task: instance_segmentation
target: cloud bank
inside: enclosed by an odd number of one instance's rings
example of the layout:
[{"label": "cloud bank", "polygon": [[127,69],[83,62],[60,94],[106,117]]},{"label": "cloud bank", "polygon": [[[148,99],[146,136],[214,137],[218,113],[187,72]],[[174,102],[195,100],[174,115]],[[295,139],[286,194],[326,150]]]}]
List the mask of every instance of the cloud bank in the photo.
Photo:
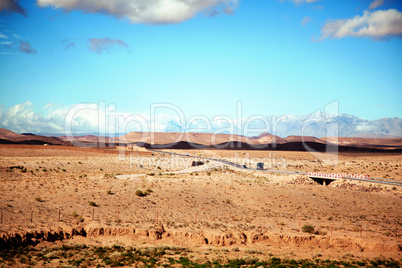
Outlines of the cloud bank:
[{"label": "cloud bank", "polygon": [[89,44],[89,50],[92,52],[100,54],[100,53],[105,52],[110,52],[111,49],[117,46],[117,47],[121,47],[126,49],[129,50],[129,47],[124,41],[116,39],[104,38],[90,38],[89,40],[88,38]]},{"label": "cloud bank", "polygon": [[328,38],[360,37],[368,37],[377,40],[383,40],[397,37],[401,39],[402,33],[402,13],[395,9],[390,9],[388,10],[378,10],[373,12],[365,11],[362,16],[358,15],[351,19],[340,19],[327,22],[321,31],[321,40]]},{"label": "cloud bank", "polygon": [[121,135],[131,131],[146,132],[150,131],[163,132],[189,132],[238,134],[248,136],[257,136],[263,132],[267,132],[282,137],[293,135],[303,135],[319,137],[325,137],[330,126],[337,124],[340,136],[346,137],[361,136],[365,134],[387,136],[401,137],[402,129],[402,118],[385,118],[370,121],[345,114],[328,114],[317,112],[306,116],[286,115],[266,117],[261,115],[241,118],[232,118],[226,115],[221,115],[211,118],[201,115],[187,117],[178,107],[170,105],[164,108],[172,109],[173,113],[169,112],[165,109],[164,112],[152,114],[133,114],[117,112],[114,105],[107,106],[106,102],[92,103],[82,103],[70,106],[62,106],[51,104],[45,105],[41,111],[35,112],[30,101],[15,105],[6,109],[0,105],[0,128],[5,128],[18,133],[27,133],[61,135],[71,133],[75,135],[94,134],[114,136],[116,134]]},{"label": "cloud bank", "polygon": [[[0,108],[0,127],[8,129],[20,133],[28,132],[33,133],[41,133],[49,131],[52,132],[60,132],[64,131],[63,127],[64,117],[64,112],[52,111],[47,116],[43,116],[42,114],[34,112],[32,103],[28,101],[21,104],[18,104],[4,110]],[[49,110],[47,107],[45,110]]]},{"label": "cloud bank", "polygon": [[14,12],[22,15],[26,17],[27,17],[27,15],[26,10],[19,5],[18,0],[1,0],[0,3],[0,12],[5,11]]},{"label": "cloud bank", "polygon": [[107,0],[37,0],[37,4],[41,7],[52,7],[62,9],[68,12],[78,10],[87,13],[99,13],[111,15],[120,18],[127,18],[131,23],[138,24],[142,23],[149,24],[172,24],[179,23],[192,18],[197,14],[203,11],[208,11],[212,13],[211,9],[229,14],[233,13],[238,5],[239,0],[115,0],[113,1]]}]

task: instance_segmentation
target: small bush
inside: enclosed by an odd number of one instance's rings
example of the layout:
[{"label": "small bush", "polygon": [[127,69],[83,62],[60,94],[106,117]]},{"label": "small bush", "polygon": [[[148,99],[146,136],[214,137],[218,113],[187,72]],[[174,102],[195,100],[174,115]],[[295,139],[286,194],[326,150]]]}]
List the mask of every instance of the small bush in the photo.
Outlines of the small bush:
[{"label": "small bush", "polygon": [[135,196],[136,195],[140,197],[142,197],[146,196],[146,193],[145,193],[140,190],[136,190],[135,192]]},{"label": "small bush", "polygon": [[40,197],[35,197],[35,200],[39,202],[43,202],[43,199]]},{"label": "small bush", "polygon": [[107,190],[106,192],[108,195],[112,195],[112,191],[111,190]]},{"label": "small bush", "polygon": [[84,218],[81,216],[75,211],[70,215],[72,216],[81,222],[84,222]]},{"label": "small bush", "polygon": [[302,231],[306,233],[314,233],[314,226],[306,224],[307,225],[303,225],[302,227]]},{"label": "small bush", "polygon": [[152,190],[148,188],[149,189],[146,189],[145,193],[148,194],[152,193],[153,191]]},{"label": "small bush", "polygon": [[89,201],[89,205],[92,206],[97,207],[98,205],[93,201]]},{"label": "small bush", "polygon": [[75,210],[71,215],[71,216],[76,217],[80,216],[79,215]]},{"label": "small bush", "polygon": [[327,233],[327,232],[319,230],[318,230],[314,232],[314,234],[319,235],[326,235]]}]

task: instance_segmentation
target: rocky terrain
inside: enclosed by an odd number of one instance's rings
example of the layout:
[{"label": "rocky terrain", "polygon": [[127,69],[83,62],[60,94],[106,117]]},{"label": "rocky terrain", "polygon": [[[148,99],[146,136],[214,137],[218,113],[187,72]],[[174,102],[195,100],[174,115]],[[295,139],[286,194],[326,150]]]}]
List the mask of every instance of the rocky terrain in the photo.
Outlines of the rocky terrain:
[{"label": "rocky terrain", "polygon": [[[223,166],[205,165],[188,169],[193,159],[143,151],[132,151],[121,154],[116,150],[82,149],[59,146],[0,145],[1,198],[0,246],[4,249],[26,245],[50,248],[63,245],[75,246],[83,244],[94,247],[118,245],[124,247],[179,247],[192,251],[188,256],[192,261],[211,261],[219,256],[224,259],[254,257],[265,261],[274,256],[287,259],[316,258],[362,261],[377,258],[387,258],[400,259],[402,242],[400,236],[402,208],[401,189],[387,185],[340,180],[323,187],[302,175],[287,175],[234,169]],[[356,173],[369,172],[377,176],[401,181],[400,169],[402,158],[400,154],[347,153],[339,155],[339,164],[329,167],[307,152],[277,152],[217,150],[179,150],[192,155],[229,159],[240,163],[245,161],[251,166],[262,160],[266,167],[289,170],[318,170],[324,172],[340,170]],[[130,174],[135,175],[122,180],[119,175]]]}]

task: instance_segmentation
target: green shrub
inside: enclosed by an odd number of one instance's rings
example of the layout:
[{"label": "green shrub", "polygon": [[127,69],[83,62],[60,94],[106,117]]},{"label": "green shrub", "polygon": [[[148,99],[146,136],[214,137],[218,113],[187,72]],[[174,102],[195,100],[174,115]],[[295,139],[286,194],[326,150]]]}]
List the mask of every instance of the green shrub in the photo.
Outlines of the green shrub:
[{"label": "green shrub", "polygon": [[136,195],[140,197],[142,197],[146,196],[146,193],[145,193],[140,190],[136,190],[135,192],[135,196]]},{"label": "green shrub", "polygon": [[314,226],[306,224],[307,225],[303,225],[302,227],[302,231],[306,233],[314,233]]},{"label": "green shrub", "polygon": [[89,201],[89,205],[92,206],[97,207],[98,205],[93,201]]},{"label": "green shrub", "polygon": [[71,215],[71,216],[76,217],[80,216],[79,215],[75,210]]}]

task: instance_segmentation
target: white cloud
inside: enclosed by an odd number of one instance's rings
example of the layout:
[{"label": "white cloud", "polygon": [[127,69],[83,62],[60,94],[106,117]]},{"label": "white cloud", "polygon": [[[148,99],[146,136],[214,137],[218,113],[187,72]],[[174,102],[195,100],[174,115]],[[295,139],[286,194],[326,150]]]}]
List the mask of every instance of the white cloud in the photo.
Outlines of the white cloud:
[{"label": "white cloud", "polygon": [[151,121],[156,125],[152,129],[158,131],[180,131],[179,118],[165,114],[158,114],[152,117],[145,114],[131,114],[119,112],[110,112],[104,103],[85,103],[69,106],[62,106],[51,104],[46,104],[39,112],[34,111],[34,105],[29,101],[5,109],[0,106],[0,128],[4,128],[19,133],[52,134],[58,134],[63,135],[71,131],[75,134],[81,134],[98,133],[101,135],[112,133],[127,133],[131,131],[151,131]]},{"label": "white cloud", "polygon": [[370,4],[369,9],[375,9],[383,5],[384,4],[384,0],[376,0],[374,1]]},{"label": "white cloud", "polygon": [[65,50],[69,50],[71,48],[75,48],[75,42],[71,41],[68,39],[64,39],[62,42],[62,44]]},{"label": "white cloud", "polygon": [[61,123],[64,119],[56,116],[48,117],[44,117],[43,115],[34,112],[32,103],[28,101],[24,103],[15,105],[5,110],[0,110],[0,127],[3,128],[9,129],[16,132],[21,133],[25,132],[38,133],[49,131],[53,131],[58,132],[62,130],[60,122]]},{"label": "white cloud", "polygon": [[342,19],[330,21],[322,28],[320,41],[326,38],[343,38],[348,36],[355,37],[369,37],[377,40],[386,39],[394,37],[401,37],[402,33],[402,13],[395,9],[390,9],[388,10],[381,10],[370,12],[365,10],[362,16],[358,15],[351,19]]},{"label": "white cloud", "polygon": [[18,51],[23,53],[35,55],[37,53],[36,49],[32,47],[30,43],[18,40],[18,41],[10,43],[8,42],[3,42],[5,46],[5,48],[10,50],[13,51]]},{"label": "white cloud", "polygon": [[375,126],[362,123],[361,125],[357,125],[355,128],[355,131],[360,131],[362,132],[367,131],[371,131],[376,129],[376,127]]},{"label": "white cloud", "polygon": [[284,1],[289,1],[295,3],[297,5],[307,3],[313,3],[318,1],[320,0],[281,0]]},{"label": "white cloud", "polygon": [[[127,133],[131,131],[147,132],[153,130],[159,132],[180,132],[185,129],[190,130],[195,128],[199,122],[195,122],[196,125],[188,125],[187,119],[181,115],[176,115],[164,113],[159,113],[152,115],[144,113],[140,114],[132,114],[116,111],[108,108],[104,102],[97,103],[83,103],[70,106],[60,106],[52,104],[46,104],[39,112],[34,111],[34,105],[28,101],[5,109],[0,107],[0,128],[5,128],[18,133],[53,134],[58,134],[63,135],[71,133],[78,134],[92,134],[107,135],[117,133]],[[210,124],[214,130],[222,128],[222,124],[228,124],[227,121],[222,121],[217,118],[211,119],[204,117]],[[234,122],[237,126],[240,122]]]},{"label": "white cloud", "polygon": [[311,23],[311,18],[309,17],[304,17],[301,21],[302,26],[304,26],[308,24],[310,21]]},{"label": "white cloud", "polygon": [[22,37],[17,34],[13,34],[13,38],[14,37],[17,39],[24,39]]},{"label": "white cloud", "polygon": [[129,49],[129,47],[124,41],[116,39],[104,38],[90,38],[89,40],[88,38],[89,44],[89,50],[96,53],[101,53],[105,51],[109,53],[110,49],[116,46],[122,47],[128,49]]},{"label": "white cloud", "polygon": [[198,13],[205,11],[209,11],[213,10],[230,14],[238,5],[239,0],[113,0],[115,1],[107,0],[37,0],[39,7],[51,7],[64,9],[65,11],[79,10],[85,13],[98,13],[109,14],[119,18],[126,18],[132,23],[161,24],[170,24],[179,23],[192,18]]}]

